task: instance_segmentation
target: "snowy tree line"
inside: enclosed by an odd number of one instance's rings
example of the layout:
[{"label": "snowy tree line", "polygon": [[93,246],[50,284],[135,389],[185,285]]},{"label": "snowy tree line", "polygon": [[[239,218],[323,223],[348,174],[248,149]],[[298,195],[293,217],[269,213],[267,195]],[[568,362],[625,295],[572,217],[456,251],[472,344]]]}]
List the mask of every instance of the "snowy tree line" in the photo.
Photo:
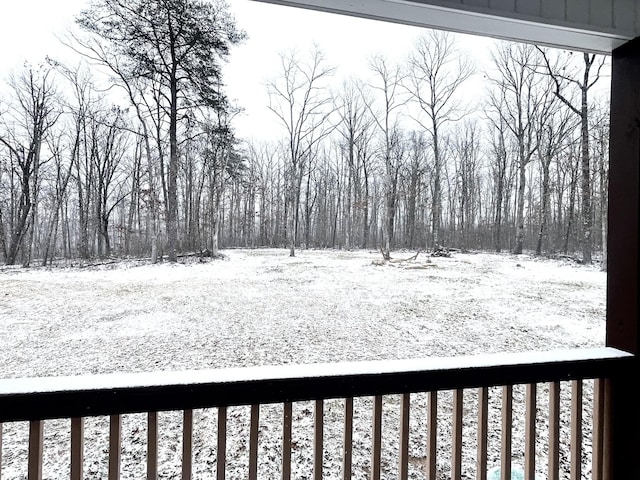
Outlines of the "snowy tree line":
[{"label": "snowy tree line", "polygon": [[[55,259],[137,256],[175,260],[181,252],[205,252],[216,256],[220,247],[288,247],[293,256],[297,248],[380,248],[386,257],[394,248],[431,249],[439,247],[569,255],[591,263],[593,253],[606,251],[606,219],[608,144],[608,100],[592,94],[606,58],[587,54],[550,51],[526,45],[495,42],[490,70],[481,71],[456,48],[454,35],[435,31],[416,39],[414,47],[400,62],[379,56],[372,58],[368,75],[334,86],[337,73],[319,49],[281,54],[280,75],[268,82],[269,108],[283,135],[268,142],[235,137],[233,125],[239,110],[225,96],[221,65],[246,35],[237,27],[224,2],[99,0],[77,17],[82,32],[65,40],[84,59],[73,67],[51,60],[37,66],[26,65],[10,77],[0,99],[0,260],[8,264],[50,263]],[[482,80],[488,85],[482,99],[469,99],[464,90]]]}]

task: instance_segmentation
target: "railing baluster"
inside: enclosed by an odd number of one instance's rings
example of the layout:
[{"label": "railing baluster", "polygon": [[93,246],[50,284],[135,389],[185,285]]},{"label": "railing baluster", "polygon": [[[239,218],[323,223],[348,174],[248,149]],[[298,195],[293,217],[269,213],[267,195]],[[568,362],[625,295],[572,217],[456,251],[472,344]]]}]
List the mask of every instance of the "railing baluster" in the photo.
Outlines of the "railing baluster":
[{"label": "railing baluster", "polygon": [[344,428],[343,451],[343,480],[351,480],[352,476],[352,459],[353,437],[353,397],[345,398],[344,409]]},{"label": "railing baluster", "polygon": [[592,476],[593,480],[603,480],[604,438],[604,418],[605,396],[604,379],[597,379],[594,381],[593,418],[593,423],[592,430],[593,434],[592,447]]},{"label": "railing baluster", "polygon": [[259,425],[259,420],[260,404],[255,404],[251,406],[250,429],[249,454],[249,480],[257,480],[257,471],[258,449]]},{"label": "railing baluster", "polygon": [[487,475],[488,439],[488,387],[482,387],[478,389],[478,420],[477,443],[477,465],[476,480],[487,480]]},{"label": "railing baluster", "polygon": [[428,480],[436,480],[437,450],[437,415],[438,395],[438,391],[432,391],[428,393],[428,434],[427,457],[427,462]]},{"label": "railing baluster", "polygon": [[559,416],[560,404],[560,382],[550,382],[549,397],[549,447],[548,470],[548,480],[559,480],[559,441],[560,420]]},{"label": "railing baluster", "polygon": [[109,461],[108,480],[119,480],[120,476],[121,454],[121,415],[111,415],[110,420],[109,456]]},{"label": "railing baluster", "polygon": [[39,421],[30,421],[29,445],[28,464],[28,480],[42,480],[43,442],[43,436],[44,422],[40,419]]},{"label": "railing baluster", "polygon": [[614,450],[613,446],[612,423],[613,412],[612,408],[613,382],[611,378],[605,378],[603,384],[605,392],[604,396],[603,423],[603,457],[602,472],[603,480],[613,480],[613,454]]},{"label": "railing baluster", "polygon": [[192,474],[192,468],[193,422],[193,410],[188,409],[183,411],[183,424],[182,455],[182,480],[191,480]]},{"label": "railing baluster", "polygon": [[81,417],[76,417],[71,419],[71,469],[70,474],[71,480],[83,480],[84,449],[84,419]]},{"label": "railing baluster", "polygon": [[3,431],[3,424],[4,423],[0,422],[0,480],[1,480],[2,476],[2,449]]},{"label": "railing baluster", "polygon": [[526,386],[525,425],[525,480],[535,480],[536,450],[536,420],[537,398],[537,384],[529,384]]},{"label": "railing baluster", "polygon": [[291,476],[291,455],[292,433],[292,402],[284,402],[283,421],[283,437],[282,470],[282,476],[283,480],[290,480]]},{"label": "railing baluster", "polygon": [[452,431],[453,435],[452,442],[452,480],[460,480],[462,476],[461,468],[462,466],[462,444],[463,422],[463,389],[457,389],[454,391],[453,402],[453,420]]},{"label": "railing baluster", "polygon": [[512,426],[513,412],[512,408],[513,404],[513,385],[507,385],[502,387],[502,428],[501,451],[501,479],[511,479],[512,445]]},{"label": "railing baluster", "polygon": [[408,478],[409,443],[410,421],[410,393],[406,393],[402,395],[401,401],[400,422],[400,448],[399,471],[399,476],[400,480],[407,480]]},{"label": "railing baluster", "polygon": [[375,396],[374,399],[373,409],[372,440],[371,480],[380,480],[381,470],[382,430],[382,396]]},{"label": "railing baluster", "polygon": [[158,412],[149,412],[147,416],[147,480],[157,480],[158,474]]},{"label": "railing baluster", "polygon": [[323,475],[323,446],[324,424],[324,404],[323,400],[315,400],[314,427],[314,460],[313,458],[314,466],[314,480],[321,480]]},{"label": "railing baluster", "polygon": [[582,476],[582,418],[583,396],[583,384],[582,380],[574,380],[572,384],[571,421],[571,480],[581,480]]},{"label": "railing baluster", "polygon": [[217,444],[217,480],[224,480],[226,477],[226,456],[227,434],[227,407],[218,407],[218,421]]}]

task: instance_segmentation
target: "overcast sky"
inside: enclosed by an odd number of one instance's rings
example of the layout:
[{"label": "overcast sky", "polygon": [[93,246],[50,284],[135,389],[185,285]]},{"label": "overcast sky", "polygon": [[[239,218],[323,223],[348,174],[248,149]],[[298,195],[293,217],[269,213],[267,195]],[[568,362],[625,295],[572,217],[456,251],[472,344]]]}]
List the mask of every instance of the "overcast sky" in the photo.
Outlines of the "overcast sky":
[{"label": "overcast sky", "polygon": [[[338,67],[337,77],[342,78],[366,72],[368,59],[378,52],[399,59],[405,57],[413,41],[421,32],[419,28],[273,5],[247,0],[230,0],[229,3],[240,27],[247,31],[249,37],[247,41],[233,50],[230,63],[225,70],[228,96],[237,99],[246,113],[236,121],[240,136],[261,136],[267,126],[275,124],[273,114],[266,110],[267,97],[264,83],[278,75],[279,53],[295,48],[303,53],[310,50],[316,42],[326,55],[328,61]],[[86,4],[86,0],[1,0],[5,3],[0,19],[0,73],[4,79],[10,70],[18,67],[26,60],[36,64],[47,55],[57,58],[73,60],[73,54],[57,40],[56,35],[62,35],[67,28],[73,27],[73,18]],[[490,40],[466,36],[459,36],[465,48],[477,58],[487,58]]]},{"label": "overcast sky", "polygon": [[[228,0],[239,26],[248,32],[249,38],[244,44],[234,48],[229,65],[225,69],[225,79],[229,96],[238,100],[246,113],[236,121],[239,136],[247,137],[270,138],[276,121],[274,115],[266,110],[268,99],[264,83],[278,75],[279,53],[294,48],[303,53],[318,44],[329,62],[337,67],[336,81],[349,76],[366,74],[369,57],[378,53],[400,60],[405,59],[414,39],[425,30],[419,28],[268,4],[247,0]],[[73,62],[76,57],[56,39],[56,35],[63,35],[65,30],[73,26],[73,17],[87,4],[86,0],[1,0],[3,4],[0,19],[0,75],[4,81],[9,71],[18,67],[26,60],[35,63],[42,61],[46,55]],[[492,39],[457,34],[460,48],[473,57],[480,70],[487,66]],[[476,97],[483,87],[481,76],[467,87]]]}]

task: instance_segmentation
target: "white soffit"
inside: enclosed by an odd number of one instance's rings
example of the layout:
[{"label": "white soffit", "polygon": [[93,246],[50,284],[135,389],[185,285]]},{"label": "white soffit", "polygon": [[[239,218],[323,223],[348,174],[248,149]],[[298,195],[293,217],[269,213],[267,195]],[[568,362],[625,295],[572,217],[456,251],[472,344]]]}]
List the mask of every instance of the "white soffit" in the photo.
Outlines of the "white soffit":
[{"label": "white soffit", "polygon": [[[399,23],[536,44],[572,50],[609,54],[615,48],[637,36],[638,16],[640,7],[636,7],[634,0],[412,0],[257,0],[264,2]],[[566,21],[569,5],[581,4],[587,11],[577,10],[575,17],[579,21]],[[623,30],[597,25],[610,25],[622,17],[631,28]],[[522,13],[522,4],[526,5],[527,14]],[[551,5],[556,15],[550,10],[543,5]],[[470,3],[487,6],[471,6]],[[541,15],[544,9],[547,16]]]}]

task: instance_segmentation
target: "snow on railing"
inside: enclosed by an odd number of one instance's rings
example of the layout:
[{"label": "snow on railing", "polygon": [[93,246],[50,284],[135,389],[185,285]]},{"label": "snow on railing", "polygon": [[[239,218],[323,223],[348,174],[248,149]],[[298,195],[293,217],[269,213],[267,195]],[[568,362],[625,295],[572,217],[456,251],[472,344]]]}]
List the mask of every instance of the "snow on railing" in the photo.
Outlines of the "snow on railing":
[{"label": "snow on railing", "polygon": [[[71,419],[67,469],[72,480],[90,477],[85,470],[85,418],[109,416],[108,479],[133,478],[131,461],[123,463],[122,415],[146,412],[146,478],[155,480],[159,474],[159,443],[166,439],[160,433],[159,412],[181,411],[182,446],[180,467],[183,480],[193,478],[194,438],[202,444],[194,427],[194,409],[214,409],[217,419],[215,458],[216,479],[233,478],[257,479],[261,466],[270,470],[263,478],[365,478],[410,478],[445,478],[459,479],[475,470],[476,479],[485,480],[492,463],[499,462],[500,478],[511,478],[512,460],[521,461],[526,480],[542,472],[551,480],[560,478],[560,472],[568,470],[572,479],[582,479],[585,457],[589,457],[593,480],[603,479],[605,403],[605,382],[618,368],[627,368],[633,356],[611,348],[389,361],[261,367],[200,371],[140,373],[0,380],[0,467],[0,477],[43,479],[44,420]],[[3,423],[12,424],[29,421],[26,477],[14,464],[21,455],[10,452],[21,437],[12,433],[10,443],[2,443]],[[311,462],[292,462],[292,451],[298,447],[292,436],[295,420],[301,421],[312,414]],[[260,412],[270,404],[281,404],[279,442],[265,437],[269,433],[261,430]],[[248,450],[243,466],[228,461],[229,439],[233,439],[235,450],[246,450],[246,441],[232,438],[248,428]],[[587,428],[592,434],[590,452],[585,452],[584,410],[586,397],[592,404],[593,417]],[[229,430],[228,407],[250,406],[249,414],[233,416],[241,425]],[[363,434],[362,421],[366,415],[354,409],[354,398],[371,413],[370,432]],[[562,431],[570,429],[569,462],[561,462]],[[497,400],[496,391],[500,391],[500,421],[490,423],[491,399]],[[524,414],[514,418],[514,389],[521,393]],[[397,397],[397,416],[384,417],[387,400]],[[395,422],[391,446],[385,444],[382,426]],[[300,419],[294,416],[293,405],[312,401]],[[543,471],[535,461],[546,452],[547,466]],[[536,423],[547,423],[547,445]],[[443,465],[443,445],[449,446],[450,463]],[[570,399],[569,415],[561,409],[564,395]],[[515,424],[518,431],[517,454],[513,455]],[[539,388],[549,391],[545,401],[539,402]],[[464,447],[475,440],[476,452],[465,452]],[[368,451],[369,461],[360,454],[354,457],[354,449]],[[441,399],[450,399],[443,419]],[[491,453],[489,443],[499,443],[498,453]],[[204,467],[211,474],[214,462],[210,459]],[[272,447],[260,450],[261,439]],[[269,458],[259,463],[260,453]],[[272,415],[263,421],[273,423]]]}]

